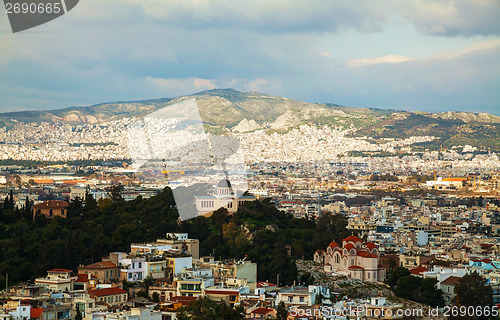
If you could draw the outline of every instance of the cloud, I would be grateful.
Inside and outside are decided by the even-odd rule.
[[[498,19],[500,11],[500,1],[496,0],[447,0],[443,1],[423,0],[407,0],[409,1],[394,2],[394,11],[407,21],[412,22],[420,33],[433,35],[452,36],[463,35],[467,36],[480,35],[500,35],[500,19]]]
[[[374,58],[367,58],[350,60],[348,61],[348,65],[352,67],[357,67],[375,64],[390,63],[397,63],[409,61],[413,60],[412,58],[402,55],[388,55],[386,56]]]
[[[270,32],[331,32],[343,27],[350,27],[366,32],[380,31],[389,17],[388,13],[384,6],[369,0],[360,0],[355,4],[344,1],[300,0],[296,1],[276,0],[272,1],[260,0],[236,1],[228,0],[173,0],[169,1],[159,0],[123,0],[123,3],[137,6],[145,14],[153,19],[165,22],[172,26],[179,26],[186,29],[217,28],[249,29]]]
[[[450,52],[442,53],[438,55],[435,56],[435,58],[444,59],[450,59],[458,57],[480,50],[485,50],[492,49],[496,47],[500,46],[500,39],[495,39],[497,40],[483,41],[479,42],[475,42],[471,44],[467,47],[460,50],[454,52]]]
[[[0,74],[0,107],[50,108],[106,102],[179,96],[217,87],[250,90],[314,102],[329,102],[355,106],[398,107],[409,105],[446,110],[451,107],[487,110],[499,110],[500,95],[494,85],[499,83],[498,56],[498,39],[493,37],[472,37],[467,24],[481,24],[480,19],[486,19],[481,11],[464,12],[464,4],[472,1],[446,2],[449,6],[433,8],[428,1],[409,1],[393,2],[387,0],[354,2],[342,1],[256,1],[240,2],[216,0],[211,1],[85,0],[68,14],[31,32],[3,35],[8,42],[7,48],[1,41],[0,60],[3,64]],[[431,32],[421,27],[431,22],[444,32],[439,35],[418,36],[418,47],[424,51],[447,35],[442,54],[421,59],[425,54],[413,53],[414,48],[396,41],[393,36],[405,37],[409,28],[406,21],[411,21],[422,32]],[[392,22],[394,15],[404,17],[404,28],[386,35],[383,29],[399,27]],[[352,40],[351,35],[372,36],[372,32],[379,32],[373,41],[366,43]],[[495,28],[474,28],[478,34],[495,34]],[[441,21],[430,12],[427,18],[422,12],[438,10],[446,18]],[[466,16],[469,22],[452,21],[452,15]],[[450,31],[451,22],[468,37]],[[494,11],[497,5],[485,0],[483,5]],[[409,14],[418,4],[422,7],[414,17]],[[495,40],[471,42],[477,38]],[[413,28],[409,37],[417,37]],[[338,53],[340,44],[344,54]],[[334,42],[342,38],[341,44]]]
[[[151,86],[157,91],[169,95],[181,95],[190,94],[199,91],[214,89],[217,87],[213,79],[207,79],[193,78],[193,77],[178,79],[180,78],[172,78],[168,79],[164,78],[155,78],[147,76],[144,81],[146,86]]]
[[[380,32],[391,22],[399,19],[414,24],[418,31],[423,34],[451,36],[464,35],[500,35],[500,20],[497,16],[500,12],[500,0],[446,0],[442,1],[426,0],[409,0],[405,1],[383,0],[374,1],[368,0],[349,1],[339,0],[299,0],[295,1],[277,0],[272,1],[262,0],[233,1],[229,0],[121,0],[122,4],[134,7],[152,19],[185,29],[222,28],[240,29],[282,33],[293,32],[338,32],[345,28],[351,28],[364,32]]]

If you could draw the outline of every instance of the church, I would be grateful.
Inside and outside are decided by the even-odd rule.
[[[314,254],[314,261],[323,265],[325,272],[334,272],[342,275],[346,275],[352,278],[370,282],[384,282],[387,270],[379,265],[379,260],[380,256],[378,248],[374,243],[370,242],[363,243],[357,236],[352,235],[342,240],[342,247],[335,242],[331,242],[325,250],[317,250]]]
[[[195,202],[198,215],[203,215],[211,213],[221,208],[226,208],[229,213],[233,213],[237,211],[239,206],[241,206],[244,202],[249,201],[254,201],[256,198],[252,195],[240,195],[234,192],[230,181],[226,179],[222,179],[216,186],[216,191],[215,195],[209,196],[195,196]]]

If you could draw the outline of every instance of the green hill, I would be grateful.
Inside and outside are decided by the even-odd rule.
[[[442,145],[448,147],[467,144],[485,149],[500,150],[500,117],[484,113],[450,112],[441,113],[411,112],[370,108],[355,108],[328,103],[324,104],[310,103],[253,92],[242,92],[231,89],[215,89],[175,98],[166,98],[137,101],[105,103],[86,107],[71,107],[57,110],[12,112],[0,114],[0,125],[10,126],[18,122],[47,122],[76,124],[105,122],[127,117],[140,117],[166,106],[195,97],[202,118],[208,131],[218,134],[223,134],[233,131],[244,132],[262,129],[281,132],[290,130],[303,124],[316,125],[332,125],[354,129],[353,136],[368,136],[376,139],[389,138],[401,138],[426,135],[438,137],[440,139],[428,144],[432,149]]]

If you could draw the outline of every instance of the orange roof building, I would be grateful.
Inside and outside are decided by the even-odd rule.
[[[66,218],[67,214],[67,208],[69,205],[67,202],[59,200],[49,200],[44,202],[37,204],[33,206],[34,213],[33,215],[33,219],[38,215],[43,214],[48,218],[52,218],[58,216]]]
[[[96,302],[100,302],[105,303],[109,305],[118,305],[123,303],[128,300],[128,295],[127,291],[117,287],[113,287],[109,288],[106,288],[91,290],[90,293],[91,298],[95,298]]]
[[[110,282],[114,282],[118,281],[120,274],[120,268],[115,263],[108,261],[98,262],[85,266],[78,267],[78,274],[88,274],[90,278],[94,278],[101,282],[109,283]]]

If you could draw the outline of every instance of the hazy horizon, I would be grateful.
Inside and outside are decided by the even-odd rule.
[[[459,111],[482,112],[500,115],[500,70],[498,62],[500,55],[500,2],[493,0],[469,0],[440,2],[420,0],[402,2],[389,0],[352,2],[338,1],[277,1],[270,3],[258,0],[239,2],[220,0],[209,1],[111,0],[107,1],[87,0],[79,3],[72,11],[57,19],[32,29],[12,34],[4,11],[0,14],[0,112],[57,109],[72,106],[85,106],[115,101],[135,101],[163,97],[175,97],[215,88],[233,88],[240,91],[253,91],[314,103],[333,103],[346,106],[433,112]]]

